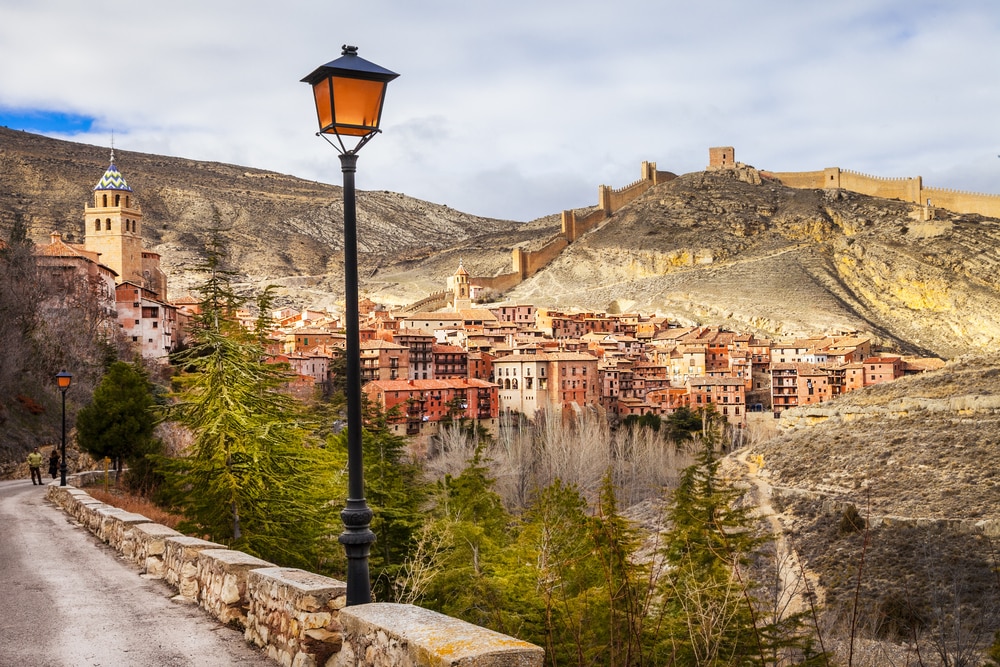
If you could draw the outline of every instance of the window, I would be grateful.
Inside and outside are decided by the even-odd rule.
[[[158,322],[154,320],[152,323],[152,327],[154,328],[158,328]]]
[[[102,206],[107,208],[108,204],[108,199],[107,194],[103,194],[105,195],[102,195]]]
[[[113,204],[117,207],[120,206],[120,196],[121,195],[117,194],[115,196],[115,204]]]
[[[111,220],[109,217],[105,222],[105,230],[110,231],[111,229]]]
[[[98,218],[96,221],[95,219],[95,231],[101,231],[101,222]]]

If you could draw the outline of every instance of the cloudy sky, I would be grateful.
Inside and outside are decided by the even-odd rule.
[[[337,153],[317,136],[312,94],[300,78],[339,55],[342,43],[359,45],[359,55],[402,75],[389,86],[381,134],[360,152],[358,188],[395,191],[483,216],[523,220],[595,204],[598,184],[621,187],[637,180],[643,159],[680,174],[705,168],[709,146],[735,145],[737,159],[765,170],[792,171],[837,166],[882,177],[923,176],[925,185],[1000,194],[1000,4],[994,0],[841,0],[837,2],[714,0],[507,0],[487,3],[470,0],[183,0],[103,3],[74,0],[0,0],[0,124],[91,144],[128,150],[239,164],[340,184]]]

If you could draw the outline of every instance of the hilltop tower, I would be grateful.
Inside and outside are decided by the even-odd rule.
[[[452,279],[453,287],[453,308],[455,312],[472,309],[472,305],[470,293],[470,276],[460,260],[459,266]]]

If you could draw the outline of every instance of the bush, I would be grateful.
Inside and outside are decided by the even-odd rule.
[[[865,529],[867,525],[866,520],[860,514],[856,506],[849,504],[843,510],[838,526],[838,530],[839,534],[844,535],[859,532]]]

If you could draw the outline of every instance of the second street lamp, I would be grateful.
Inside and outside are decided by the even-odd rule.
[[[66,441],[66,392],[70,386],[72,381],[72,374],[64,370],[56,374],[57,385],[61,391],[62,395],[62,427],[61,450],[60,486],[67,486]]]
[[[357,56],[357,47],[344,45],[341,57],[318,68],[301,81],[312,85],[319,124],[319,134],[338,150],[343,171],[345,300],[347,432],[348,460],[348,495],[345,508],[340,514],[346,528],[338,540],[344,545],[347,558],[347,604],[351,606],[371,602],[370,578],[368,558],[375,536],[370,529],[372,514],[364,496],[359,314],[358,301],[357,233],[355,179],[357,151],[379,132],[379,125],[387,84],[399,75]]]

